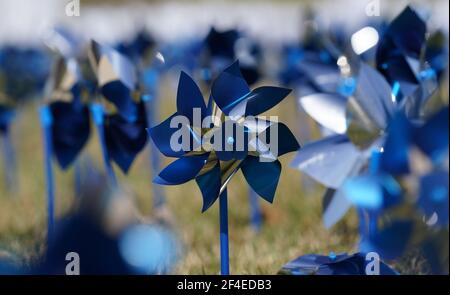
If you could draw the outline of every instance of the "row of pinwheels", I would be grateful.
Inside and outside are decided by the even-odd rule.
[[[328,188],[324,196],[323,221],[326,227],[331,227],[337,222],[354,206],[358,212],[360,237],[359,248],[363,253],[376,252],[382,259],[393,260],[413,250],[425,256],[432,273],[448,273],[448,228],[448,108],[440,90],[440,83],[446,67],[448,56],[443,32],[427,32],[426,22],[411,8],[407,6],[384,30],[371,58],[346,52],[346,48],[330,50],[327,37],[322,37],[321,51],[315,50],[315,55],[306,53],[291,65],[290,75],[284,72],[286,77],[294,77],[300,88],[299,105],[327,131],[324,138],[306,144],[291,164]],[[310,256],[301,257],[286,265],[284,270],[289,272],[308,273],[364,274],[365,267],[354,268],[355,256],[339,256],[333,259]],[[323,51],[331,58],[323,59]],[[362,266],[368,261],[361,259]]]
[[[54,230],[54,197],[52,159],[56,159],[62,170],[75,165],[91,134],[91,120],[96,128],[109,181],[114,186],[118,186],[112,161],[126,174],[135,157],[145,147],[149,133],[153,141],[150,151],[152,172],[158,174],[153,181],[158,184],[177,185],[195,179],[203,198],[203,212],[220,199],[221,274],[229,274],[227,184],[240,169],[248,183],[252,225],[258,230],[262,221],[257,195],[269,202],[273,201],[281,170],[278,156],[299,150],[292,165],[328,188],[324,197],[323,219],[325,227],[332,227],[354,206],[358,214],[360,234],[359,254],[304,255],[286,265],[282,271],[294,274],[366,274],[367,253],[376,253],[381,259],[393,260],[412,248],[420,248],[431,263],[432,272],[448,272],[448,254],[443,251],[448,233],[448,107],[440,100],[440,82],[445,74],[447,54],[444,33],[427,31],[425,21],[409,6],[389,24],[369,24],[382,36],[377,45],[362,52],[351,49],[345,32],[338,29],[328,32],[318,31],[315,26],[309,27],[302,43],[284,49],[285,64],[279,75],[281,83],[293,88],[301,109],[315,119],[322,128],[323,138],[306,144],[301,150],[296,138],[284,124],[257,117],[283,100],[291,91],[286,88],[266,86],[249,89],[262,75],[262,47],[234,30],[219,32],[213,28],[204,40],[159,46],[148,34],[141,32],[132,40],[110,47],[93,41],[85,42],[61,29],[56,29],[46,42],[55,54],[54,65],[45,89],[43,106],[40,111],[45,147],[48,204],[48,238],[51,243]],[[175,113],[158,125],[159,82],[161,75],[173,72],[178,82]],[[191,145],[189,151],[174,150],[169,141],[180,128],[189,134]],[[209,134],[223,133],[226,123],[232,123],[236,132],[223,139],[219,149],[207,144]],[[0,131],[5,135],[13,116],[12,108],[3,105],[0,109]],[[208,126],[193,126],[194,109],[199,109],[202,121],[217,115],[223,122],[209,121]],[[164,193],[158,185],[152,185],[155,210],[164,206]],[[166,156],[177,159],[159,173],[160,159],[157,149]],[[189,119],[190,123],[172,129],[171,121],[178,115]],[[238,130],[243,130],[246,137],[244,149],[237,150]],[[381,274],[397,273],[382,263]],[[278,153],[272,154],[267,144],[278,144]],[[429,170],[424,171],[414,159],[420,159]],[[205,100],[201,88],[210,88]],[[259,139],[267,137],[273,142],[268,143]],[[197,77],[203,85],[195,83],[193,77]],[[275,129],[279,137],[269,136]],[[247,120],[248,116],[255,117],[256,121]],[[298,124],[306,123],[302,117]],[[418,189],[411,184],[420,183]],[[275,76],[269,71],[265,76]]]

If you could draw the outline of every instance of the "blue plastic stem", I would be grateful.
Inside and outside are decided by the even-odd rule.
[[[8,191],[13,192],[16,190],[16,179],[15,177],[16,173],[16,169],[15,152],[13,147],[11,141],[9,130],[6,130],[6,132],[2,133],[2,150],[4,158],[4,166],[5,186]]]
[[[154,125],[155,118],[155,114],[154,110],[158,108],[158,99],[156,95],[147,94],[143,96],[143,101],[145,102],[147,121],[147,127],[149,128]],[[149,140],[149,154],[150,166],[152,175],[158,175],[160,168],[160,162],[161,160],[160,155],[153,141]],[[166,203],[166,199],[162,187],[157,185],[152,185],[153,197],[153,209],[157,210],[163,207]]]
[[[54,179],[52,165],[52,155],[53,151],[52,142],[52,127],[53,119],[50,110],[48,106],[42,106],[40,110],[40,114],[41,124],[43,132],[44,153],[44,157],[46,180],[47,206],[47,241],[48,245],[52,240],[54,235]]]
[[[259,197],[253,189],[249,186],[248,195],[249,193],[250,212],[251,224],[254,230],[258,232],[259,232],[262,226],[262,222],[263,222],[261,209],[259,201]]]
[[[221,275],[229,275],[229,246],[228,223],[228,211],[227,192],[226,188],[219,197],[220,207],[220,242],[221,264]]]
[[[98,103],[92,103],[90,108],[98,132],[101,149],[106,172],[108,176],[109,180],[113,185],[117,185],[117,180],[113,169],[111,163],[108,151],[106,145],[104,130],[104,113],[103,106]]]

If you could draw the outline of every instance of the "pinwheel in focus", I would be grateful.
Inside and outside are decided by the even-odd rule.
[[[239,70],[237,61],[223,71],[213,83],[209,100],[206,106],[199,88],[189,76],[182,72],[180,76],[177,98],[177,112],[160,124],[150,129],[149,133],[158,148],[165,156],[179,158],[163,170],[154,181],[164,185],[177,185],[195,179],[202,193],[203,199],[202,211],[206,211],[220,197],[221,227],[221,274],[228,274],[228,233],[227,210],[227,186],[231,178],[241,169],[249,185],[263,198],[269,202],[273,201],[282,166],[276,157],[300,149],[297,141],[285,124],[263,120],[248,120],[248,116],[255,116],[272,108],[288,95],[291,90],[275,87],[261,87],[251,90]],[[270,135],[270,131],[278,129],[278,138],[269,138],[278,147],[277,154],[272,154],[260,137]],[[188,147],[183,148],[178,145],[175,150],[173,138],[178,132],[189,135]],[[225,124],[233,125],[231,133],[225,132]],[[182,116],[188,124],[176,123]]]

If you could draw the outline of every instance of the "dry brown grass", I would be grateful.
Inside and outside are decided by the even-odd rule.
[[[330,231],[324,229],[321,220],[321,199],[322,189],[305,190],[301,186],[301,174],[288,166],[294,155],[290,154],[282,159],[283,169],[274,204],[270,205],[261,199],[266,222],[260,234],[254,233],[249,226],[247,186],[240,174],[232,180],[229,187],[230,259],[232,274],[275,274],[283,264],[302,254],[353,251],[356,240],[356,218],[352,213]],[[41,133],[36,103],[24,108],[14,125],[13,136],[18,158],[18,190],[14,193],[6,192],[3,185],[0,181],[0,248],[28,261],[34,257],[41,251],[45,235],[46,209]],[[205,213],[201,214],[201,195],[194,181],[184,185],[165,188],[170,208],[175,218],[176,227],[184,247],[184,256],[173,272],[180,274],[215,274],[219,272],[219,240],[218,203]],[[143,216],[151,216],[151,174],[148,167],[148,149],[137,157],[129,175],[125,176],[118,172],[121,182],[125,183],[132,189],[137,207]],[[74,200],[73,189],[73,169],[63,173],[55,164],[56,178],[56,213],[59,217],[67,212]],[[269,114],[280,115],[280,121],[285,122],[297,135],[296,119],[297,115],[294,97],[291,95]],[[165,87],[165,94],[160,117],[164,118],[174,110],[175,105],[173,88]],[[97,162],[102,163],[95,133],[91,138],[86,152],[90,154]]]

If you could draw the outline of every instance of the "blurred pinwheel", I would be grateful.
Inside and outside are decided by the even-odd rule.
[[[374,150],[382,150],[394,115],[396,112],[408,113],[407,105],[396,99],[398,95],[398,86],[389,84],[379,72],[368,65],[361,62],[356,74],[355,69],[346,57],[341,56],[337,61],[342,76],[346,79],[352,81],[354,86],[342,89],[336,89],[334,93],[316,93],[300,97],[300,103],[307,113],[323,126],[335,133],[325,138],[306,145],[294,161],[292,165],[309,175],[330,189],[326,195],[324,213],[324,222],[327,227],[331,226],[345,214],[351,205],[339,189],[347,178],[361,173],[366,169],[369,158]],[[408,31],[404,30],[397,33],[407,35]],[[396,26],[395,20],[389,27]],[[383,50],[382,43],[377,50]]]
[[[53,238],[54,226],[54,181],[52,165],[52,159],[54,156],[62,169],[67,169],[75,160],[89,139],[90,128],[89,109],[85,102],[83,102],[82,95],[84,84],[84,80],[81,73],[79,62],[76,57],[75,45],[67,32],[60,31],[56,29],[49,34],[45,40],[47,46],[55,52],[56,56],[51,74],[46,85],[44,97],[44,102],[40,109],[40,117],[43,134],[46,181],[48,218],[47,225],[48,226],[47,233],[48,243]]]
[[[397,113],[391,122],[383,152],[374,153],[371,159],[371,173],[350,178],[343,183],[343,193],[358,209],[360,213],[359,217],[361,238],[360,247],[361,251],[375,251],[382,257],[386,259],[394,259],[413,249],[421,249],[431,262],[448,260],[448,254],[442,251],[446,244],[442,242],[442,238],[448,235],[448,105],[423,122],[414,121],[412,124],[403,113]],[[432,272],[439,273],[449,272],[445,268],[434,266]],[[418,184],[419,189],[408,189],[412,183]],[[367,224],[367,217],[363,212],[373,216]],[[413,156],[416,160],[411,162]]]
[[[213,81],[218,74],[228,65],[238,58],[239,60],[240,71],[249,85],[251,85],[260,80],[261,72],[258,66],[260,63],[262,56],[261,48],[257,43],[238,31],[234,29],[219,31],[216,28],[212,27],[209,32],[204,41],[204,51],[203,51],[201,64],[203,64],[202,71],[202,77],[205,81],[209,82]]]
[[[283,266],[279,272],[280,274],[297,275],[397,275],[398,273],[376,257],[373,257],[365,253],[360,252],[349,255],[345,253],[339,254],[331,253],[327,256],[311,254],[301,256]]]
[[[425,22],[418,13],[408,6],[393,20],[382,37],[376,53],[376,62],[378,70],[384,75],[390,84],[393,90],[393,99],[403,106],[408,117],[412,119],[416,119],[423,115],[423,107],[438,86],[439,79],[448,62],[447,46],[443,34],[438,31],[432,34],[427,31],[427,27]],[[427,40],[427,34],[431,35]]]
[[[45,82],[50,72],[50,56],[42,48],[34,47],[25,48],[16,46],[5,46],[0,49],[0,92],[10,99],[15,102],[23,102],[29,99],[40,97],[44,88]]]
[[[136,92],[137,82],[136,70],[132,63],[124,56],[111,48],[93,41],[90,44],[89,58],[94,72],[97,78],[98,89],[107,102],[103,104],[96,102],[91,105],[91,111],[97,128],[99,133],[105,165],[111,180],[115,182],[115,176],[111,166],[110,160],[112,160],[120,167],[123,172],[127,173],[135,157],[145,146],[147,139],[145,128],[147,128],[147,124],[144,104]],[[105,106],[113,110],[111,113],[105,115]]]
[[[227,203],[226,188],[231,178],[241,169],[249,185],[263,198],[269,202],[273,201],[281,170],[281,165],[277,157],[289,152],[299,150],[299,145],[291,132],[284,124],[260,119],[250,121],[247,116],[255,116],[273,107],[289,94],[289,89],[274,87],[261,87],[251,90],[240,72],[237,61],[223,71],[212,84],[210,100],[206,106],[199,88],[191,78],[182,71],[180,77],[177,98],[177,112],[160,124],[150,129],[149,133],[158,148],[165,156],[179,158],[163,170],[154,181],[164,185],[177,185],[195,179],[203,195],[203,211],[207,211],[220,196],[221,224],[222,249],[222,274],[228,274],[228,246]],[[275,155],[261,139],[261,136],[270,136],[272,130],[278,131],[277,137],[270,137],[278,149]],[[189,142],[183,146],[174,142],[173,138],[180,132],[188,134]],[[231,124],[232,133],[225,131],[225,124]],[[170,127],[179,125],[179,128]],[[180,122],[181,118],[187,119]]]
[[[157,49],[157,44],[147,31],[141,30],[132,40],[120,43],[117,47],[119,52],[130,58],[137,68],[137,82],[142,93],[141,97],[144,105],[147,125],[148,128],[156,124],[159,105],[159,83],[161,76],[166,69],[165,64],[164,57]],[[152,185],[153,197],[153,207],[156,214],[167,214],[166,200],[164,192],[161,187]],[[149,146],[150,169],[154,176],[160,171],[161,156],[152,142]]]

